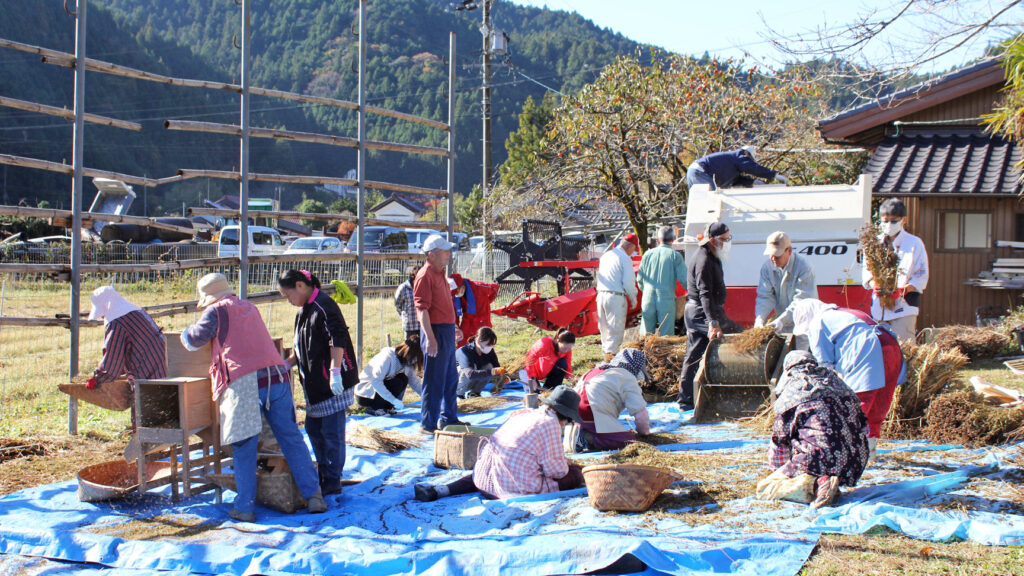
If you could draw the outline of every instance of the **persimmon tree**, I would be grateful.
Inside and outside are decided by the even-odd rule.
[[[760,163],[783,169],[800,164],[794,150],[807,150],[809,141],[821,145],[814,131],[814,119],[821,117],[819,88],[806,75],[796,69],[777,74],[761,74],[755,69],[744,69],[731,62],[699,61],[689,58],[658,54],[646,66],[636,57],[623,57],[606,67],[598,79],[573,96],[565,97],[548,124],[542,147],[523,174],[503,172],[503,180],[488,200],[498,214],[543,217],[609,200],[621,205],[645,249],[651,220],[685,212],[687,193],[685,177],[687,167],[696,157],[749,144],[765,151],[757,156]],[[814,180],[814,171],[800,169],[797,182]]]

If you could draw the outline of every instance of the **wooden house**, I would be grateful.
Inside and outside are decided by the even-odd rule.
[[[818,122],[819,133],[829,142],[869,148],[871,155],[864,172],[871,175],[875,198],[900,197],[909,208],[905,229],[922,238],[929,255],[930,277],[923,298],[918,327],[975,323],[977,310],[984,306],[1014,307],[1021,304],[1021,290],[985,288],[964,283],[991,268],[995,258],[1023,258],[1024,253],[995,245],[999,240],[1024,241],[1024,204],[1020,201],[1021,185],[1017,164],[1022,152],[1016,143],[986,134],[981,117],[993,111],[1005,81],[1001,62],[989,59],[873,102],[856,107]]]

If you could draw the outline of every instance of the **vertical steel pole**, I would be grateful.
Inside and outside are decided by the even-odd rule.
[[[492,36],[490,10],[492,0],[483,0],[482,13],[483,24],[482,69],[483,82],[482,89],[482,146],[483,150],[482,165],[482,178],[481,187],[483,202],[481,209],[484,247],[483,258],[485,277],[489,279],[493,279],[493,274],[487,275],[488,264],[493,265],[490,249],[492,236],[488,222],[488,212],[486,202],[489,196],[489,187],[491,176],[491,119],[490,86],[491,73],[490,69],[491,37]]]
[[[73,152],[73,176],[71,202],[72,217],[71,266],[69,379],[77,375],[79,366],[80,340],[80,316],[82,241],[83,174],[86,52],[86,20],[87,0],[78,0],[76,12],[74,105]],[[76,398],[69,397],[68,410],[68,434],[78,434],[78,407]]]
[[[362,366],[363,352],[364,321],[365,279],[364,259],[365,245],[365,216],[366,144],[366,88],[365,84],[366,48],[365,0],[359,0],[358,74],[357,159],[357,217],[358,225],[356,231],[358,244],[357,253],[357,284],[358,288],[356,334],[356,348],[357,362]]]
[[[250,8],[251,0],[242,0],[241,78],[241,115],[240,124],[241,128],[240,145],[240,202],[239,255],[240,259],[239,276],[239,296],[243,299],[247,297],[248,285],[248,269],[249,235],[248,216],[249,181],[250,91],[251,80],[250,59]]]
[[[456,67],[455,63],[456,53],[456,32],[450,32],[449,53],[449,78],[448,101],[448,140],[447,177],[447,215],[448,237],[449,241],[454,241],[454,165],[455,155],[454,132],[456,76]]]

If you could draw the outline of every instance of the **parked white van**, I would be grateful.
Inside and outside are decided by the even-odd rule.
[[[285,244],[277,230],[271,227],[248,225],[249,245],[248,253],[252,255],[282,253],[285,248]],[[218,257],[239,257],[239,249],[240,226],[233,225],[222,228],[218,241]]]

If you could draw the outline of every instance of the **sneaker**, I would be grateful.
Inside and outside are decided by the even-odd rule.
[[[307,502],[307,508],[309,513],[317,514],[326,512],[327,507],[323,499],[322,493],[318,493],[312,496]]]
[[[389,412],[385,409],[366,409],[367,415],[376,416],[387,416]]]
[[[228,513],[230,518],[236,521],[241,522],[246,522],[250,523],[255,522],[255,516],[254,512],[245,513],[233,508]]]
[[[321,491],[321,495],[324,496],[339,494],[342,492],[342,484],[340,480],[329,480],[325,481],[321,481],[320,485]]]
[[[563,448],[566,453],[579,453],[578,447],[579,445],[581,427],[577,423],[573,422],[565,425],[563,436]]]
[[[440,428],[443,429],[448,426],[471,426],[471,424],[467,422],[458,420],[453,420],[455,421],[444,422]]]
[[[468,399],[471,398],[476,398],[481,396],[481,394],[477,392],[473,391],[470,391],[465,394],[464,398]]]
[[[434,436],[435,430],[433,429],[429,429],[422,426],[420,426],[419,431],[420,435],[432,436],[430,437]]]
[[[678,404],[680,412],[692,411],[694,408],[694,404],[691,402],[683,402]]]
[[[415,499],[424,502],[431,502],[437,500],[438,496],[436,489],[432,485],[426,484],[416,484],[414,487],[414,491]]]

